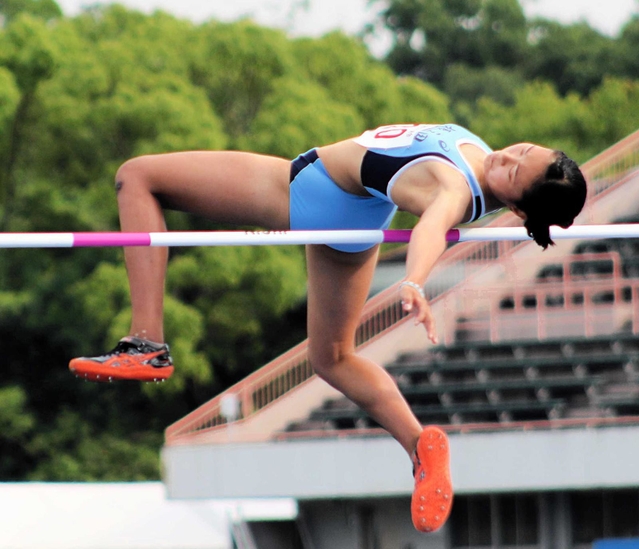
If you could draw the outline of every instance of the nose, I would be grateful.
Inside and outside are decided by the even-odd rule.
[[[514,154],[508,151],[501,151],[500,156],[501,156],[500,160],[501,160],[502,165],[511,162],[513,162],[515,158]]]

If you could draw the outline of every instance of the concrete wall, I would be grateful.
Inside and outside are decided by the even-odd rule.
[[[321,439],[245,444],[203,445],[164,447],[162,454],[164,479],[170,498],[218,498],[289,497],[299,499],[388,497],[410,495],[412,488],[411,463],[399,445],[389,437],[363,437]],[[487,493],[503,491],[534,491],[580,489],[639,485],[639,426],[520,432],[472,433],[451,435],[452,475],[456,493]]]

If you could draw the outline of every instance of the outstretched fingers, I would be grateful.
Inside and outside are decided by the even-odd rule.
[[[408,313],[413,313],[415,325],[423,324],[426,330],[429,339],[434,345],[439,342],[436,330],[436,323],[431,309],[420,288],[412,285],[403,284],[399,287],[403,310]]]

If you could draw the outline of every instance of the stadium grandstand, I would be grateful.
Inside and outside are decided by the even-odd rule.
[[[458,243],[447,250],[426,287],[443,343],[430,345],[423,330],[403,316],[395,283],[402,276],[393,260],[403,259],[397,249],[380,266],[381,279],[385,268],[397,278],[369,300],[357,334],[359,353],[384,363],[423,424],[438,424],[450,434],[455,501],[450,519],[440,531],[426,535],[414,531],[410,520],[411,464],[401,447],[363,412],[312,373],[304,342],[167,428],[162,456],[164,479],[170,499],[264,498],[287,497],[298,501],[297,517],[283,521],[236,521],[233,530],[235,547],[261,549],[469,549],[483,547],[585,549],[597,544],[608,549],[639,545],[639,240],[628,239],[584,241],[564,240],[542,253],[533,242]],[[588,202],[577,224],[639,223],[639,131],[583,165],[589,184]],[[491,227],[520,224],[512,214],[505,213],[489,221]]]

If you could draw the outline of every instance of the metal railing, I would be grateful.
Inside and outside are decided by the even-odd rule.
[[[504,421],[496,422],[445,424],[437,425],[443,430],[450,434],[459,433],[459,434],[468,433],[487,432],[552,430],[584,429],[603,428],[613,426],[639,426],[639,416],[632,416],[573,418],[562,418],[547,420]],[[277,433],[273,440],[284,441],[292,441],[298,439],[337,439],[357,437],[389,437],[388,432],[381,428],[360,428],[350,429],[346,428],[335,430],[316,430],[283,432]]]
[[[166,445],[178,444],[181,437],[224,427],[227,422],[222,406],[224,399],[230,397],[237,399],[239,409],[236,417],[240,420],[245,419],[260,411],[314,376],[307,357],[307,341],[298,345],[167,428],[165,435]],[[583,165],[582,169],[589,183],[589,203],[613,187],[624,183],[630,174],[639,168],[639,130]],[[461,281],[487,263],[501,260],[512,254],[515,249],[529,242],[473,242],[457,244],[447,250],[439,260],[432,277],[440,277],[448,270],[457,269],[456,278]],[[396,285],[373,297],[366,305],[356,335],[356,343],[358,347],[366,344],[403,320],[405,316],[397,297]],[[495,227],[516,226],[521,222],[517,217],[509,213],[504,213],[488,224]],[[442,297],[451,287],[426,287],[429,300],[436,300]]]
[[[500,285],[462,292],[456,310],[446,320],[458,341],[486,341],[497,342],[526,339],[540,339],[581,336],[588,337],[613,334],[621,332],[639,334],[639,279],[622,278],[621,260],[616,251],[598,254],[578,254],[563,259],[563,278],[559,280],[512,286]],[[571,274],[577,264],[596,263],[605,267],[601,274],[591,273],[580,275]],[[472,302],[472,307],[464,308],[464,301]]]

